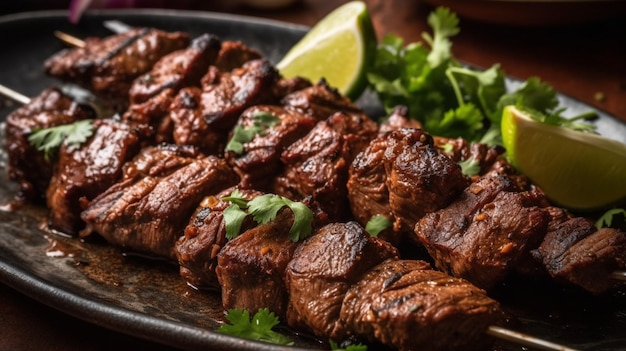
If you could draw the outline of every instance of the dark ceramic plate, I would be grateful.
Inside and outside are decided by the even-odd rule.
[[[291,350],[295,348],[263,344],[226,336],[213,331],[224,319],[219,297],[216,293],[191,290],[179,276],[176,265],[125,255],[117,249],[100,242],[83,242],[43,231],[46,213],[44,208],[27,204],[13,209],[10,204],[16,189],[6,176],[6,154],[0,150],[0,268],[0,281],[27,295],[71,315],[113,330],[184,349]],[[194,36],[208,31],[226,39],[237,39],[257,48],[275,62],[305,33],[306,28],[288,24],[219,14],[144,10],[140,11],[112,11],[89,14],[78,26],[68,24],[64,12],[46,12],[0,17],[0,37],[14,39],[3,43],[3,52],[0,56],[0,82],[31,97],[55,82],[42,74],[42,61],[64,47],[51,33],[58,29],[80,37],[109,34],[101,25],[103,20],[118,19],[129,24],[190,32]],[[575,290],[513,279],[492,293],[517,319],[517,329],[552,341],[587,350],[623,350],[626,346],[626,288],[598,297],[593,297]],[[601,113],[598,124],[602,133],[626,141],[626,124]],[[323,348],[321,343],[306,336],[293,334],[297,348]],[[372,94],[358,101],[371,114],[381,113]],[[561,97],[572,113],[589,109],[586,105],[565,97]],[[497,350],[521,350],[520,346],[504,343],[495,345]],[[1,122],[13,107],[5,105],[0,111]]]

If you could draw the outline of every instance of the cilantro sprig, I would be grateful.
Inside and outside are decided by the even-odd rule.
[[[243,221],[250,214],[256,223],[263,224],[268,223],[274,219],[281,208],[288,207],[294,213],[294,221],[289,231],[290,238],[293,242],[297,242],[309,236],[312,230],[312,224],[314,216],[312,211],[303,203],[293,201],[285,197],[273,194],[266,194],[256,197],[250,201],[246,200],[241,192],[236,189],[229,196],[221,199],[232,203],[224,212],[224,217],[226,224],[226,236],[229,240],[235,238],[240,232]]]
[[[40,151],[43,151],[46,158],[49,159],[64,142],[69,148],[75,148],[79,146],[83,143],[93,134],[94,128],[92,120],[87,119],[68,124],[41,129],[34,130],[29,136],[28,139],[29,143]]]
[[[250,314],[247,310],[237,309],[230,309],[226,315],[226,319],[231,323],[221,325],[216,331],[220,333],[252,340],[284,345],[293,345],[293,341],[286,336],[272,329],[280,323],[277,316],[266,308],[262,308],[250,318]]]
[[[252,116],[253,122],[251,126],[244,126],[238,125],[234,128],[232,136],[225,148],[225,151],[231,151],[237,154],[242,154],[244,150],[244,144],[253,140],[256,135],[262,135],[270,128],[276,125],[280,120],[279,118],[268,112],[257,112]]]
[[[515,105],[526,110],[532,110],[533,117],[545,123],[555,124],[579,130],[592,131],[594,127],[579,121],[595,114],[588,113],[568,119],[562,116],[564,109],[558,107],[559,103],[554,89],[548,84],[535,77],[530,78],[516,90],[508,92],[505,83],[505,73],[498,64],[482,69],[463,65],[453,56],[451,38],[460,33],[458,16],[445,7],[439,7],[428,16],[428,23],[434,33],[422,33],[423,42],[410,43],[406,45],[402,39],[392,34],[388,35],[379,43],[375,63],[367,75],[369,83],[377,93],[385,109],[389,112],[398,105],[407,105],[410,117],[420,121],[426,130],[435,135],[454,138],[461,137],[469,141],[491,144],[501,144],[500,123],[503,110],[508,105]]]

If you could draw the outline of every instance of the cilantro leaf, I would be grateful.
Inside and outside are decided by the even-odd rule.
[[[28,138],[29,143],[40,151],[44,152],[46,158],[50,158],[53,152],[54,152],[64,143],[71,149],[78,147],[88,139],[92,135],[94,130],[93,121],[87,119],[68,124],[42,129],[35,130]]]
[[[626,222],[626,209],[620,208],[615,208],[605,212],[596,222],[595,225],[597,228],[612,227],[617,227],[617,222],[620,218],[622,222]]]
[[[255,198],[248,203],[249,207],[249,212],[258,223],[266,224],[275,218],[279,210],[286,206],[290,208],[294,214],[294,222],[289,232],[292,241],[296,242],[309,236],[312,229],[313,213],[307,206],[299,202],[294,202],[284,197],[273,194],[266,194]]]
[[[274,313],[269,311],[267,308],[260,309],[251,319],[250,314],[247,310],[237,309],[232,309],[227,312],[226,319],[231,323],[221,325],[216,331],[220,333],[239,337],[252,340],[284,345],[293,345],[293,341],[284,335],[273,330],[274,327],[279,324],[279,320]]]
[[[479,174],[480,170],[480,162],[477,160],[473,158],[469,158],[465,160],[458,163],[461,167],[462,173],[467,176],[470,177],[474,176]]]
[[[367,223],[365,227],[366,232],[372,236],[377,237],[379,233],[391,227],[392,223],[390,219],[383,215],[377,214],[372,217]]]
[[[223,213],[226,226],[226,238],[232,239],[239,235],[243,221],[247,215],[251,215],[256,222],[261,224],[265,224],[274,220],[279,210],[284,207],[290,208],[294,216],[294,221],[289,231],[290,238],[293,242],[297,242],[307,237],[311,234],[314,215],[312,211],[304,204],[300,202],[295,202],[287,198],[273,194],[267,194],[256,197],[248,202],[236,188],[230,196],[221,198],[223,200],[233,202]]]
[[[427,22],[433,29],[434,33],[432,38],[428,33],[423,33],[423,37],[431,46],[431,51],[428,55],[427,59],[431,67],[436,67],[444,63],[452,58],[451,49],[452,44],[449,38],[459,33],[459,20],[455,13],[450,11],[448,8],[439,7],[428,16]]]
[[[238,125],[234,128],[232,136],[225,148],[225,151],[231,151],[237,154],[242,154],[244,150],[244,144],[253,140],[256,135],[262,135],[270,128],[276,125],[280,120],[279,118],[270,113],[261,111],[256,113],[252,116],[253,124],[250,126],[244,126]]]
[[[366,75],[370,85],[376,92],[386,112],[390,113],[397,105],[405,105],[408,109],[409,117],[418,120],[430,134],[452,138],[461,137],[471,142],[482,142],[492,145],[502,143],[500,125],[503,110],[506,105],[515,105],[534,110],[541,121],[584,131],[592,131],[595,127],[579,121],[591,115],[585,114],[571,118],[563,118],[556,92],[551,86],[535,77],[531,77],[519,88],[511,92],[507,92],[504,72],[497,63],[487,69],[481,69],[460,64],[453,55],[451,38],[459,33],[459,18],[447,8],[439,7],[428,16],[428,23],[433,33],[422,33],[423,44],[420,42],[405,44],[402,39],[389,34],[379,43],[375,60]]]
[[[230,240],[233,239],[240,234],[242,224],[245,218],[248,214],[239,206],[236,204],[232,204],[223,211],[223,215],[225,223],[226,233],[226,238]]]
[[[367,351],[367,346],[359,343],[360,344],[352,344],[348,345],[344,348],[338,345],[333,339],[329,340],[329,344],[332,351]]]

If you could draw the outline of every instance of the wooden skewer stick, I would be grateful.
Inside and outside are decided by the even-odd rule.
[[[619,280],[626,281],[626,271],[613,271],[610,275],[611,278],[614,279]]]
[[[13,101],[14,101],[23,105],[30,103],[31,99],[25,95],[21,94],[16,91],[5,86],[1,84],[0,85],[0,95],[4,96],[8,98]]]
[[[495,326],[490,326],[486,332],[487,334],[504,340],[509,341],[525,346],[540,350],[557,351],[578,351],[575,349],[571,348],[544,340],[522,333]]]
[[[65,43],[71,46],[81,48],[85,46],[85,42],[82,40],[69,34],[59,31],[55,31],[54,34],[56,37]]]
[[[55,31],[54,34],[58,39],[71,46],[81,48],[85,46],[85,42],[81,39],[61,31]],[[109,21],[105,21],[104,26],[113,32],[119,34],[130,30],[132,27],[127,25],[122,22],[114,20]]]

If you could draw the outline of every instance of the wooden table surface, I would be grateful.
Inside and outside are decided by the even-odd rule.
[[[456,57],[464,61],[486,67],[499,62],[509,76],[525,79],[531,76],[539,76],[560,91],[626,121],[626,17],[617,15],[613,18],[583,24],[549,27],[500,25],[461,18],[461,33],[453,39],[453,51]],[[75,351],[126,349],[167,350],[171,348],[103,329],[72,317],[28,298],[5,285],[0,284],[0,350],[20,351],[24,350]],[[419,40],[422,32],[428,29],[425,19],[431,8],[416,1],[402,0],[367,0],[377,34],[380,38],[387,33],[394,33],[404,38],[408,42]],[[286,9],[266,11],[231,4],[203,5],[203,10],[219,11],[264,17],[311,26],[344,1],[330,0],[303,0]]]

